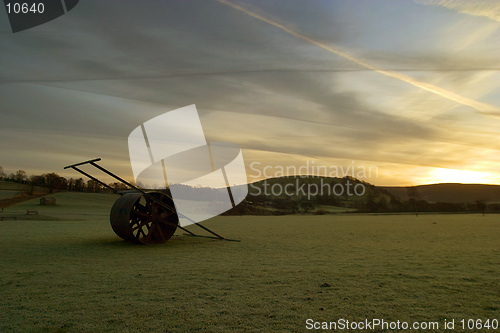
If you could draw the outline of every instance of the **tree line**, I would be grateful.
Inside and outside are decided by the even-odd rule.
[[[251,195],[234,211],[239,214],[243,212],[250,214],[267,214],[271,210],[273,214],[279,215],[303,213],[315,213],[321,205],[354,208],[359,212],[383,213],[388,212],[412,212],[417,215],[422,212],[496,212],[500,211],[500,203],[487,203],[483,200],[465,203],[437,202],[429,202],[422,199],[416,187],[408,187],[408,200],[401,200],[386,191],[366,182],[362,182],[367,188],[367,192],[363,200],[359,202],[349,201],[347,197],[338,197],[330,195],[317,195],[309,199],[305,197],[293,199],[289,198],[260,195]],[[0,166],[0,180],[9,181],[28,185],[27,189],[32,195],[36,187],[46,188],[50,194],[56,191],[69,191],[99,193],[110,193],[113,191],[94,180],[86,180],[82,178],[65,178],[53,172],[28,176],[24,170],[18,170],[14,173],[6,174],[2,166]],[[121,183],[115,182],[107,185],[116,190],[128,190],[127,186]],[[213,199],[217,191],[210,189],[197,189],[197,191],[205,190],[207,199]],[[353,181],[360,182],[359,180],[352,178]]]
[[[48,189],[49,193],[53,193],[55,191],[72,191],[98,193],[111,193],[112,191],[96,181],[90,180],[85,181],[83,178],[67,178],[60,176],[54,172],[28,176],[24,170],[18,170],[14,173],[6,174],[3,167],[0,165],[0,180],[8,181],[28,185],[32,195],[35,190],[35,187],[42,187]],[[124,184],[116,182],[107,185],[116,190],[126,190],[127,188]]]

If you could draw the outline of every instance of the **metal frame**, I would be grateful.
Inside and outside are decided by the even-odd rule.
[[[176,213],[181,216],[187,219],[197,226],[210,233],[215,236],[210,236],[198,235],[194,233],[179,225],[177,227],[186,232],[190,236],[207,238],[230,241],[234,241],[239,242],[240,240],[229,239],[225,238],[204,226],[194,221],[190,218],[184,215],[179,213],[174,209],[156,198],[145,191],[137,187],[118,176],[101,166],[95,163],[102,160],[100,158],[94,159],[78,163],[66,166],[64,169],[70,168],[76,171],[97,182],[102,185],[111,190],[116,194],[123,195],[113,188],[84,171],[77,167],[80,166],[89,164],[101,171],[142,194],[166,209]],[[171,196],[165,193],[166,196],[173,200]]]

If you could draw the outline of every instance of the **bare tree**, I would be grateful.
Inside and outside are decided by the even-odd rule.
[[[91,192],[98,193],[102,192],[102,187],[100,183],[92,179],[87,181],[87,192]]]
[[[29,177],[31,186],[30,190],[30,194],[31,196],[34,192],[35,185],[36,186],[44,186],[45,180],[45,179],[43,176],[39,175],[33,175]]]
[[[79,179],[75,179],[74,182],[73,187],[74,191],[83,191],[85,184],[82,178],[77,178]]]
[[[0,180],[4,179],[6,176],[6,175],[2,166],[0,166]]]
[[[19,183],[21,183],[28,179],[27,178],[26,172],[23,170],[18,170],[15,175],[15,181]]]
[[[55,173],[46,173],[48,174],[43,174],[43,175],[45,179],[45,184],[48,188],[49,189],[49,193],[54,193],[52,192],[56,189],[66,189],[67,187],[67,180],[63,177],[62,177]]]

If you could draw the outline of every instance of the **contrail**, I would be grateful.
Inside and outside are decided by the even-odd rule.
[[[351,61],[359,65],[383,75],[400,80],[422,89],[463,105],[469,106],[481,112],[500,112],[500,108],[490,104],[484,103],[468,98],[426,82],[421,81],[401,73],[385,70],[353,55],[346,51],[336,46],[330,46],[299,33],[281,24],[264,17],[248,9],[226,0],[217,0],[222,4],[226,5],[245,13],[248,15],[274,26],[288,33],[293,36],[313,44],[329,52]]]

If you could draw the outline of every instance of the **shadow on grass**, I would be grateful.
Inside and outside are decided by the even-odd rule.
[[[179,234],[180,235],[175,235],[164,243],[158,243],[145,245],[143,244],[129,242],[122,239],[118,237],[108,237],[88,239],[78,243],[79,244],[85,246],[96,247],[119,248],[154,248],[163,247],[168,248],[175,247],[175,248],[187,246],[195,246],[199,244],[205,244],[213,242],[226,242],[223,240],[219,240],[211,238],[197,237],[189,235]]]

